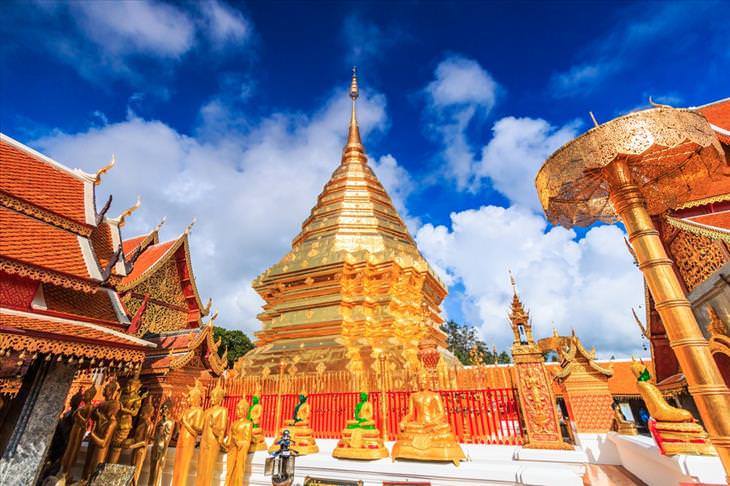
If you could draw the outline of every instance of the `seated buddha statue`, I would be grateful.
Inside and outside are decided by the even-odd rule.
[[[307,402],[307,396],[303,391],[299,396],[299,401],[294,409],[293,418],[286,421],[285,425],[281,430],[281,434],[287,429],[291,435],[291,449],[295,451],[300,455],[315,453],[320,451],[315,441],[311,427],[309,426],[310,406]],[[277,448],[277,441],[274,441],[268,452],[273,453]]]
[[[366,392],[360,392],[360,402],[356,405],[353,420],[349,420],[342,432],[341,438],[333,452],[333,457],[339,458],[372,460],[388,457],[388,451],[384,446],[383,441],[373,419],[373,408]]]
[[[261,428],[260,421],[263,414],[263,407],[260,402],[261,392],[260,388],[257,388],[256,393],[252,397],[252,404],[249,410],[247,419],[253,424],[251,443],[249,449],[249,454],[258,451],[267,450],[267,446],[265,441],[263,429]]]
[[[400,432],[392,450],[392,459],[401,458],[431,461],[452,461],[456,466],[466,457],[450,428],[444,407],[440,396],[429,389],[427,371],[422,369],[418,377],[419,391],[412,393],[409,398],[408,411],[399,424]]]
[[[667,455],[685,454],[704,455],[716,455],[717,453],[709,441],[707,432],[696,420],[689,411],[671,406],[666,400],[659,389],[652,383],[650,374],[646,366],[641,362],[633,359],[631,366],[631,371],[637,379],[637,386],[651,417],[649,428],[663,453]]]

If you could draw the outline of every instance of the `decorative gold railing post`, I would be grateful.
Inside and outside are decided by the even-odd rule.
[[[282,395],[282,388],[283,384],[284,370],[286,366],[286,362],[282,359],[279,364],[279,371],[277,391],[277,398],[276,411],[275,424],[274,437],[277,437],[281,424]]]
[[[386,358],[385,353],[381,352],[377,355],[381,380],[381,404],[382,426],[381,424],[383,440],[388,441],[388,415],[387,398],[388,400],[386,369]]]

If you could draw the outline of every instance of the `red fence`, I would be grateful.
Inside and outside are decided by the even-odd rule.
[[[514,445],[523,443],[517,403],[514,390],[510,388],[491,389],[463,390],[444,390],[439,392],[442,398],[452,430],[461,442],[492,444],[507,444]],[[356,404],[359,400],[359,393],[349,392],[313,393],[308,396],[311,411],[310,424],[316,438],[339,438],[347,420],[352,418]],[[387,428],[390,440],[395,440],[400,420],[407,412],[410,391],[393,391],[387,393]],[[260,422],[266,436],[273,438],[276,424],[277,394],[267,394],[260,397],[264,412]],[[292,417],[294,408],[298,400],[298,396],[293,394],[282,394],[281,399],[280,425]],[[370,397],[375,414],[374,418],[382,432],[381,393],[371,393]],[[228,395],[223,403],[229,410],[229,423],[235,418],[235,406],[240,399],[240,395]],[[251,395],[246,395],[246,399],[251,403]]]

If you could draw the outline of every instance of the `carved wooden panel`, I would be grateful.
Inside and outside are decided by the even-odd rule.
[[[719,243],[708,238],[683,231],[679,231],[677,235],[671,242],[669,246],[674,260],[681,276],[690,292],[728,261],[727,255]]]

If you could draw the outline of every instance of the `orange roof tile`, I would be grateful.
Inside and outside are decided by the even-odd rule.
[[[125,276],[122,280],[122,286],[127,286],[133,283],[149,269],[155,265],[178,240],[172,240],[166,242],[150,246],[145,250],[142,253],[136,261],[132,270],[129,275]]]
[[[631,364],[631,360],[595,360],[603,367],[608,368],[613,370],[613,376],[608,378],[608,386],[612,395],[638,395],[639,393],[636,383],[636,379],[630,369]],[[648,359],[643,359],[649,370],[653,377],[654,375],[653,362]],[[545,365],[553,375],[554,369],[558,367],[560,363],[552,362]],[[558,384],[553,381],[553,391],[557,394],[561,394],[562,390]]]
[[[19,145],[10,141],[7,137],[0,138],[0,190],[4,191],[31,203],[81,224],[86,224],[86,215],[84,183],[81,177],[74,175],[70,171],[54,165],[29,151],[21,149]]]
[[[46,336],[63,340],[79,341],[97,341],[106,345],[119,345],[140,348],[155,348],[154,344],[136,337],[98,325],[75,320],[55,317],[13,310],[0,307],[0,327],[4,332],[29,333]]]
[[[84,279],[91,279],[87,267],[77,235],[58,228],[7,208],[0,206],[0,256],[65,274]]]
[[[127,239],[122,242],[123,250],[124,254],[129,258],[134,252],[147,237],[149,235],[143,235]]]
[[[726,130],[730,131],[730,98],[726,98],[726,99],[715,102],[698,108],[698,111],[704,115],[711,124]]]
[[[86,293],[75,291],[70,289],[49,284],[43,284],[43,293],[47,309],[51,311],[99,320],[105,321],[118,324],[119,320],[115,311],[109,295],[105,289],[98,289],[93,293]]]
[[[105,269],[109,261],[116,250],[113,242],[111,233],[112,229],[110,223],[103,222],[96,228],[95,228],[90,237],[90,240],[101,269]]]
[[[708,226],[730,230],[730,211],[722,211],[720,212],[712,213],[694,216],[686,218],[694,222]]]

